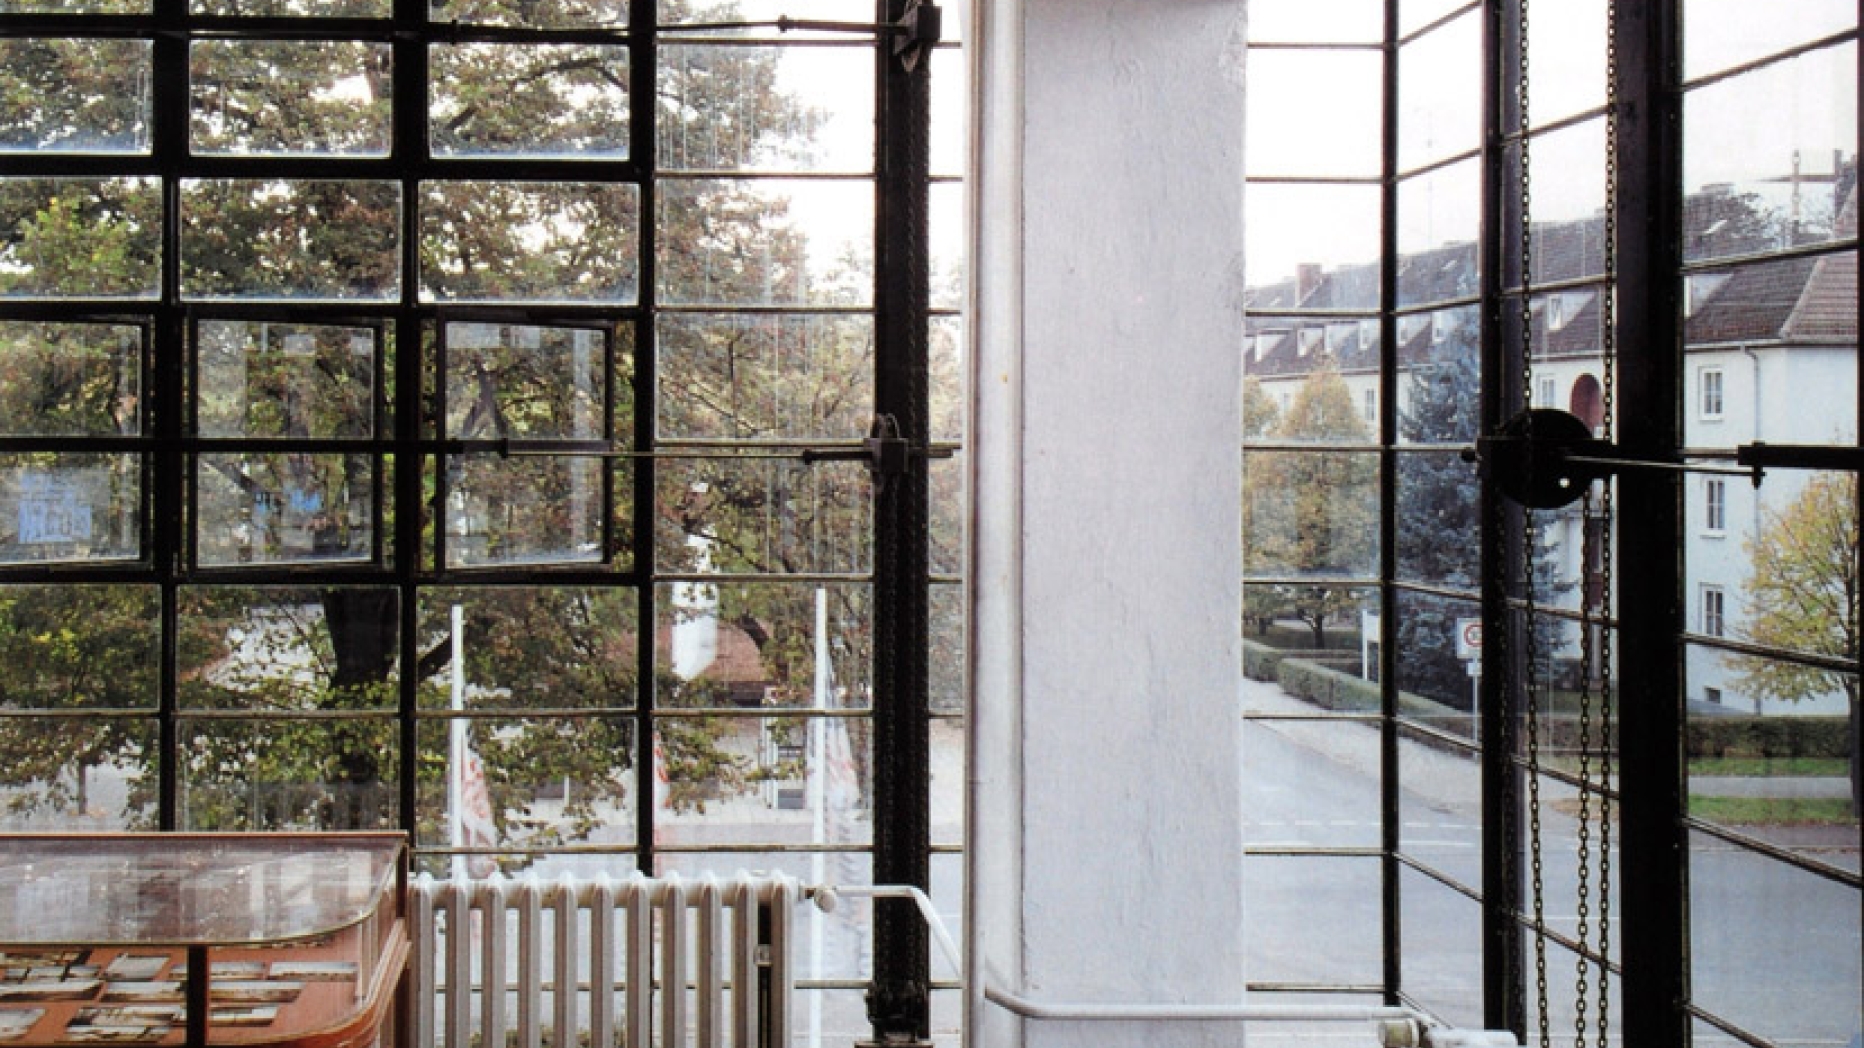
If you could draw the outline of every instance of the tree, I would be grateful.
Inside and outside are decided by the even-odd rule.
[[[1779,510],[1764,510],[1762,527],[1746,543],[1751,568],[1745,590],[1749,615],[1736,632],[1743,640],[1767,648],[1853,660],[1859,653],[1860,606],[1858,482],[1855,474],[1815,476],[1792,502]],[[1794,702],[1839,692],[1847,699],[1853,813],[1859,812],[1864,789],[1860,751],[1860,695],[1857,675],[1776,659],[1734,655],[1728,661],[1738,672],[1735,685],[1751,695]]]
[[[1253,465],[1245,472],[1245,570],[1257,576],[1361,576],[1371,571],[1377,547],[1376,457],[1362,452],[1320,450],[1253,452]],[[1337,444],[1362,443],[1370,439],[1344,378],[1329,358],[1305,379],[1273,434],[1278,440]],[[1327,623],[1361,604],[1352,590],[1318,581],[1314,584],[1275,584],[1280,613],[1291,615],[1309,627],[1316,648],[1323,647]],[[1249,612],[1259,619],[1270,613],[1260,601]]]
[[[1401,578],[1450,589],[1476,590],[1479,580],[1479,484],[1476,469],[1456,454],[1428,449],[1472,443],[1479,427],[1479,373],[1475,348],[1466,326],[1459,326],[1428,362],[1422,362],[1408,370],[1406,401],[1398,416],[1400,438],[1419,448],[1399,454],[1397,470],[1398,571]],[[1459,706],[1467,705],[1470,690],[1466,667],[1455,651],[1456,620],[1474,614],[1474,605],[1430,594],[1403,593],[1395,626],[1397,684],[1401,689]]]
[[[262,722],[187,719],[179,752],[189,823],[198,828],[393,825],[400,767],[394,711],[401,673],[411,668],[424,709],[448,706],[447,667],[463,658],[473,706],[512,713],[472,722],[506,838],[536,845],[584,834],[632,789],[633,719],[524,717],[523,710],[629,706],[642,691],[635,652],[667,624],[635,623],[632,589],[481,586],[425,593],[408,639],[394,588],[320,584],[184,588],[176,644],[181,709],[277,712]],[[181,280],[187,298],[393,301],[411,280],[427,301],[631,303],[640,221],[658,222],[660,299],[682,304],[851,303],[867,272],[858,256],[825,277],[807,270],[807,242],[780,187],[732,178],[663,183],[659,215],[640,216],[633,187],[618,184],[438,182],[406,201],[394,182],[230,179],[183,184]],[[364,326],[202,323],[196,401],[202,435],[277,438],[370,437],[374,354],[449,350],[446,406],[422,422],[456,439],[600,438],[632,431],[630,328],[449,324],[416,347]],[[729,439],[859,437],[871,413],[871,323],[829,316],[701,323],[669,318],[659,351],[663,433]],[[367,154],[387,140],[389,70],[384,45],[214,42],[192,48],[196,152]],[[663,463],[658,545],[666,569],[686,565],[700,539],[720,569],[762,572],[857,570],[866,561],[867,481],[859,467]],[[614,154],[627,143],[624,51],[610,46],[516,47],[434,47],[433,147],[438,155]],[[394,505],[371,517],[386,479],[374,454],[201,454],[194,517],[203,564],[360,561],[393,531]],[[479,454],[442,456],[424,479],[461,497],[423,522],[424,547],[445,536],[450,565],[585,560],[627,550],[628,468],[584,459],[507,460]],[[162,194],[152,179],[12,179],[0,184],[0,295],[152,297],[159,287]],[[33,587],[0,592],[0,649],[33,674],[0,674],[0,704],[29,709],[153,708],[159,659],[146,643],[160,620],[149,587]],[[658,81],[661,168],[754,167],[806,149],[821,118],[778,90],[770,48],[683,48]],[[142,393],[122,386],[141,366],[135,328],[96,339],[131,338],[128,366],[78,366],[90,357],[60,353],[79,325],[0,324],[0,356],[35,360],[33,369],[0,373],[0,433],[135,434]],[[104,40],[55,41],[0,72],[0,141],[44,150],[135,131],[140,112],[116,87]],[[83,792],[84,770],[110,763],[131,770],[133,800],[152,797],[155,768],[140,720],[100,718],[54,734],[23,718],[0,723],[0,781],[13,805],[58,809]],[[803,586],[727,586],[716,613],[752,642],[782,704],[802,705],[812,642]],[[700,717],[664,720],[658,742],[677,806],[742,787],[759,773],[720,738],[739,723]],[[423,726],[415,778],[425,807],[437,807],[446,751],[438,720]],[[714,682],[665,674],[651,684],[664,707],[725,702]],[[483,0],[470,15],[491,22],[546,18],[563,5]],[[843,631],[840,678],[859,688],[869,650],[859,628]],[[398,215],[419,208],[419,274],[400,272]],[[126,493],[125,539],[134,555],[140,460],[116,455]],[[571,781],[560,820],[533,813],[540,787]],[[837,591],[839,620],[865,622],[862,597]],[[464,608],[464,652],[454,651],[449,610]],[[216,373],[206,357],[223,347],[233,370]],[[682,21],[686,4],[670,3],[661,17]],[[58,466],[51,454],[11,465]],[[277,784],[260,804],[252,787]]]

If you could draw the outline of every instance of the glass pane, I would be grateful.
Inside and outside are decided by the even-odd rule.
[[[1376,186],[1337,186],[1252,184],[1246,195],[1245,246],[1249,285],[1245,306],[1260,309],[1373,309],[1378,307],[1377,260],[1380,222],[1379,192]]]
[[[203,15],[239,17],[328,18],[386,18],[392,14],[392,0],[189,0],[192,13]]]
[[[660,434],[664,438],[792,439],[853,440],[867,435],[873,409],[873,321],[867,316],[813,315],[809,316],[665,314],[658,317]]]
[[[1553,1044],[1574,1033],[1578,1017],[1573,990],[1580,975],[1579,955],[1549,939],[1545,952],[1548,982],[1551,988],[1546,1028]],[[1588,961],[1585,969],[1588,1002],[1585,1013],[1589,1032],[1594,1032],[1598,1015],[1606,1015],[1614,1038],[1624,1029],[1624,1011],[1619,977],[1612,976],[1602,981],[1597,963]],[[1528,1045],[1542,1043],[1537,1009],[1531,1008],[1526,1020]],[[1536,964],[1531,940],[1529,936],[1522,951],[1523,970],[1533,972]],[[1599,993],[1602,982],[1606,991],[1606,1000],[1601,1004]],[[1697,1041],[1704,1048],[1718,1043]]]
[[[204,319],[197,327],[197,422],[199,434],[210,437],[366,438],[375,434],[376,330],[366,328]]]
[[[968,170],[969,76],[966,56],[962,50],[940,48],[930,55],[931,113],[930,173],[935,177],[963,177]]]
[[[930,272],[929,305],[934,310],[960,310],[964,303],[966,248],[966,188],[962,183],[942,182],[928,187]]]
[[[1480,605],[1472,600],[1457,600],[1430,594],[1399,591],[1395,629],[1396,676],[1401,693],[1401,713],[1409,721],[1471,740],[1475,738],[1481,619]]]
[[[1858,676],[1785,660],[1733,655],[1693,645],[1687,649],[1690,710],[1686,736],[1691,814],[1821,861],[1839,862],[1843,853],[1833,848],[1849,834],[1854,842],[1859,822],[1853,802],[1855,765],[1850,757],[1848,705],[1856,702]]]
[[[1242,415],[1246,440],[1282,440],[1287,429],[1284,418],[1313,377],[1340,374],[1346,386],[1346,398],[1354,402],[1360,431],[1368,441],[1376,433],[1378,384],[1372,377],[1380,361],[1380,327],[1375,319],[1300,317],[1247,318],[1243,351],[1244,383]],[[1348,429],[1344,415],[1338,425]]]
[[[153,5],[145,0],[60,0],[0,0],[0,14],[78,14],[82,15],[99,14],[148,14]]]
[[[1698,833],[1691,836],[1689,860],[1690,913],[1689,972],[1692,1003],[1778,1045],[1847,1044],[1861,1024],[1860,1001],[1864,999],[1864,946],[1858,890]],[[1856,856],[1857,825],[1831,834]]]
[[[421,721],[418,733],[420,752],[439,758],[429,762],[418,782],[417,845],[432,847],[550,847],[568,843],[633,844],[638,803],[635,787],[635,727],[631,715],[585,716],[570,718],[441,718]],[[472,877],[489,875],[493,864],[484,857],[468,857],[464,864]],[[450,818],[449,797],[461,797],[458,818]],[[534,860],[513,856],[509,865],[513,871]],[[456,792],[449,789],[449,773],[463,780]]]
[[[1608,808],[1597,790],[1582,791],[1542,774],[1539,787],[1541,802],[1540,869],[1546,926],[1557,934],[1598,947],[1601,929],[1610,933],[1609,957],[1623,957],[1618,934],[1621,927],[1616,863],[1619,846],[1620,813],[1615,802]],[[1557,767],[1573,775],[1582,775],[1576,744],[1577,734],[1562,717],[1564,740],[1543,751],[1542,767]],[[1585,778],[1597,785],[1604,783],[1600,763],[1592,760]],[[1531,892],[1532,867],[1524,871],[1523,887]],[[1531,833],[1524,822],[1523,835],[1532,858]],[[1608,864],[1604,850],[1609,842],[1612,853]],[[1602,912],[1600,899],[1605,899],[1610,913]],[[1559,996],[1572,998],[1571,989]],[[1579,925],[1583,907],[1585,926]],[[1570,978],[1560,985],[1572,986]]]
[[[1476,245],[1479,238],[1480,166],[1476,161],[1465,161],[1402,181],[1399,188],[1399,302],[1405,306],[1472,298],[1479,293],[1480,278]]]
[[[364,559],[371,557],[377,489],[374,456],[292,453],[256,455],[202,455],[198,464],[197,557],[203,566]]]
[[[1254,176],[1320,176],[1376,178],[1381,170],[1381,107],[1383,63],[1378,51],[1301,51],[1257,50],[1249,56],[1246,127],[1249,171]],[[1327,134],[1313,134],[1316,127],[1328,128]],[[1318,84],[1328,85],[1325,91],[1315,89]]]
[[[1399,889],[1404,950],[1403,985],[1407,996],[1452,1029],[1483,1029],[1483,929],[1480,903],[1417,871],[1401,868]]]
[[[605,435],[607,341],[602,330],[473,323],[446,325],[446,436],[469,439],[600,439]]]
[[[964,490],[967,474],[965,460],[961,452],[949,458],[931,460],[928,464],[929,502],[929,570],[936,575],[960,575],[964,568],[964,541],[967,505]]]
[[[1564,0],[1556,5],[1544,5],[1533,10],[1529,86],[1529,116],[1531,125],[1537,128],[1604,105],[1606,93],[1607,25],[1605,0]]]
[[[1398,327],[1401,339],[1398,422],[1398,435],[1400,443],[1461,449],[1475,441],[1479,424],[1479,312],[1471,306],[1399,318]],[[1459,462],[1460,470],[1447,471],[1441,479],[1474,490],[1475,465]],[[1537,361],[1536,375],[1542,373]]]
[[[133,455],[64,453],[0,454],[0,563],[77,562],[133,559],[140,555],[143,478],[143,459]]]
[[[197,832],[392,830],[399,828],[397,725],[393,719],[328,721],[314,720],[199,721],[182,719],[176,756],[181,800],[180,829]]]
[[[399,603],[395,589],[383,587],[214,587],[185,588],[178,598],[178,660],[181,706],[196,709],[248,709],[257,711],[357,709],[394,709],[398,703]]]
[[[447,491],[444,514],[446,567],[480,567],[498,565],[598,563],[603,562],[608,501],[622,494],[609,486],[604,460],[585,456],[537,456],[520,458],[478,454],[446,457]],[[625,511],[618,506],[612,511],[617,517]]]
[[[661,646],[661,663],[669,673],[657,681],[661,708],[818,707],[864,709],[871,703],[871,588],[865,584],[756,583],[723,581],[663,584],[655,643]],[[824,653],[829,661],[824,674],[820,665]]]
[[[1530,150],[1530,173],[1534,176],[1532,197],[1534,282],[1543,283],[1604,276],[1604,225],[1606,149],[1602,117],[1533,138]]]
[[[633,303],[637,296],[638,252],[638,187],[626,184],[566,183],[436,182],[425,184],[421,216],[422,298],[434,301],[511,301]]]
[[[1243,842],[1248,847],[1378,847],[1380,840],[1380,796],[1377,772],[1378,728],[1371,724],[1290,720],[1245,720],[1243,737],[1244,797]]]
[[[1856,27],[1858,15],[1856,5],[1844,0],[1795,0],[1788,9],[1748,3],[1743,0],[1685,0],[1683,6],[1685,75],[1693,79]]]
[[[430,18],[437,23],[451,23],[518,26],[530,28],[591,28],[620,29],[626,26],[629,0],[436,0],[430,7]]]
[[[704,3],[693,0],[657,0],[658,16],[663,31],[676,30],[680,25],[704,24],[725,20],[736,21],[740,18],[758,22],[773,22],[782,15],[800,13],[795,5],[784,0],[740,0],[727,6]],[[875,8],[868,0],[811,0],[805,14],[812,19],[861,22],[874,20]],[[730,35],[751,38],[780,37],[787,40],[809,37],[805,31],[799,30],[783,33],[773,24],[730,31]],[[947,16],[945,34],[948,39],[953,35],[952,24],[958,20]],[[709,40],[723,34],[709,31],[705,35]],[[845,34],[831,34],[831,38],[845,38]]]
[[[968,377],[964,318],[960,316],[940,316],[929,319],[928,344],[929,367],[930,435],[934,442],[956,442],[963,439],[967,428],[967,385]]]
[[[1400,729],[1399,762],[1400,849],[1406,856],[1465,886],[1477,889],[1482,883],[1482,823],[1481,768],[1476,751],[1455,748],[1439,738],[1406,728]],[[1459,731],[1443,716],[1410,716],[1417,704],[1404,700],[1406,720],[1428,722],[1430,727],[1449,730],[1467,738],[1473,734],[1473,715],[1459,715],[1464,727]]]
[[[694,180],[661,183],[657,203],[659,239],[658,271],[661,301],[668,304],[787,305],[794,304],[860,306],[870,302],[874,188],[868,181]]]
[[[479,587],[424,590],[421,600],[422,662],[445,658],[423,682],[418,696],[423,707],[505,710],[588,708],[624,710],[637,705],[637,593],[629,588],[542,587]],[[451,664],[457,649],[466,652],[458,697],[453,694]],[[459,634],[455,634],[451,610],[460,609]]]
[[[1244,494],[1244,569],[1250,576],[1347,577],[1371,575],[1376,569],[1379,546],[1377,526],[1379,465],[1376,454],[1336,452],[1249,452],[1245,457]]]
[[[184,297],[199,299],[392,301],[399,295],[399,260],[400,188],[393,182],[335,181],[187,180],[182,181],[182,282]]]
[[[1395,0],[1399,7],[1401,34],[1412,33],[1466,5],[1467,0]]]
[[[0,228],[10,232],[0,243],[0,298],[155,298],[160,292],[160,223],[162,200],[158,181],[144,178],[83,179],[0,178]]]
[[[139,327],[98,323],[46,323],[18,320],[0,320],[0,436],[102,436],[135,435],[142,431],[141,369],[143,332]]]
[[[390,45],[350,41],[203,41],[190,44],[191,150],[200,155],[302,156],[307,155],[387,156],[390,144],[392,56]]]
[[[1402,171],[1477,149],[1482,137],[1482,65],[1481,12],[1472,8],[1446,24],[1403,45],[1399,52],[1401,84],[1400,99],[1399,167]],[[1369,138],[1376,144],[1376,131]],[[1367,91],[1376,99],[1377,91]]]
[[[153,708],[158,700],[160,592],[153,587],[54,585],[0,586],[0,664],[11,668],[0,691],[0,709]],[[109,750],[91,753],[75,748],[56,759],[93,767],[110,759]],[[26,722],[0,720],[0,738],[13,731]],[[23,732],[13,745],[22,745],[28,736]]]
[[[863,462],[802,463],[791,460],[761,459],[739,461],[717,458],[698,460],[661,459],[661,528],[657,558],[663,566],[728,573],[860,573],[870,569],[872,553],[872,483]]]
[[[1841,215],[1854,191],[1857,145],[1856,44],[1820,50],[1691,91],[1685,97],[1685,257],[1694,260],[1824,242],[1856,235],[1855,203],[1851,204],[1848,230],[1841,228]]]
[[[430,147],[436,157],[504,156],[624,159],[629,154],[629,69],[627,48],[590,45],[479,44],[437,45],[430,49]]]
[[[154,828],[155,819],[157,727],[153,718],[0,718],[0,787],[7,792],[7,804],[0,812],[0,828],[8,832],[91,832]]]
[[[1337,0],[1322,7],[1303,0],[1253,0],[1248,11],[1251,42],[1328,42],[1373,43],[1383,39],[1383,0]]]
[[[665,775],[664,797],[657,798],[656,839],[686,846],[729,843],[751,849],[776,845],[820,843],[855,846],[871,843],[872,729],[866,717],[729,717],[665,718],[657,721],[655,739]],[[824,811],[818,838],[814,807],[819,803]],[[728,825],[716,815],[726,810],[738,816]],[[769,857],[759,858],[759,867],[769,867]]]
[[[1381,978],[1380,868],[1377,858],[1329,857],[1244,856],[1244,883],[1250,886],[1245,902],[1245,965],[1252,981],[1314,985],[1378,985]]]
[[[1249,712],[1307,715],[1323,711],[1342,713],[1376,713],[1380,707],[1376,653],[1378,619],[1373,591],[1341,587],[1251,584],[1243,587],[1245,706]]]
[[[658,76],[660,115],[657,131],[662,171],[827,171],[856,174],[872,171],[874,160],[873,56],[868,50],[832,47],[772,47],[673,45],[661,49]]]
[[[150,146],[152,47],[148,40],[19,38],[0,41],[0,152],[148,153]]]
[[[929,708],[934,714],[962,714],[966,709],[965,693],[967,651],[965,628],[965,593],[961,583],[933,583],[928,590]],[[938,738],[942,725],[958,725],[957,721],[935,720],[933,724],[934,738]],[[934,742],[934,752],[939,753],[939,743]],[[952,758],[962,762],[961,752]],[[957,743],[961,751],[963,744],[960,738]]]
[[[1857,432],[1854,387],[1857,370],[1854,340],[1857,287],[1854,251],[1839,255],[1768,262],[1694,274],[1686,279],[1685,433],[1688,447],[1729,449],[1758,440],[1786,444],[1854,444]],[[1775,484],[1776,474],[1769,474],[1762,495],[1794,486],[1794,478]]]

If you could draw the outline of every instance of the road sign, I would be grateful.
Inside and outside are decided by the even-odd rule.
[[[1479,618],[1462,618],[1455,621],[1457,657],[1466,660],[1480,659],[1482,643],[1482,624]]]

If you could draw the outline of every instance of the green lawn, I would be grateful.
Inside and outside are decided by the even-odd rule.
[[[1689,800],[1689,814],[1705,820],[1732,825],[1853,825],[1858,820],[1852,815],[1850,800],[1842,798],[1817,798],[1809,799],[1708,797],[1692,795]]]
[[[1849,773],[1848,761],[1842,758],[1738,758],[1727,757],[1723,758],[1698,758],[1689,761],[1689,773],[1693,776],[1750,776],[1773,777],[1803,776],[1822,777],[1846,777]]]

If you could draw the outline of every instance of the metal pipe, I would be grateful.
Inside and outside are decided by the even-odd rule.
[[[1141,1021],[1284,1022],[1356,1022],[1407,1021],[1422,1024],[1429,1020],[1422,1012],[1404,1006],[1284,1005],[1066,1002],[1038,1001],[996,986],[985,985],[984,998],[1023,1018],[1048,1021]]]

